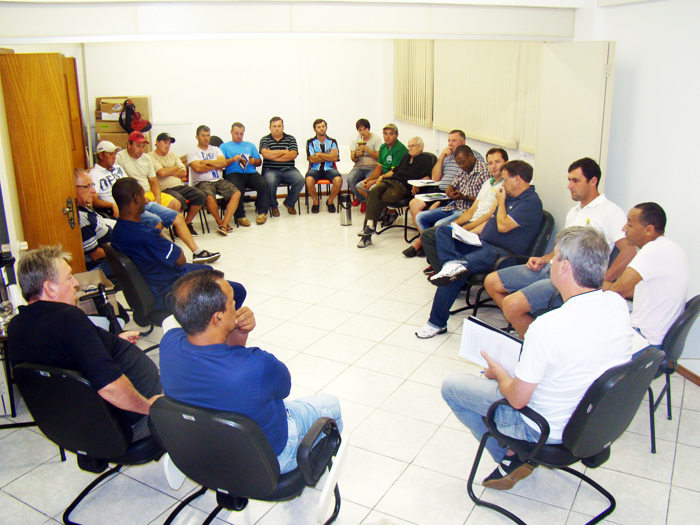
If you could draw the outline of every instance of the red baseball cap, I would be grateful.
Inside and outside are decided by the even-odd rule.
[[[141,143],[150,143],[146,139],[142,132],[136,131],[134,131],[130,133],[129,138],[128,140],[131,141]]]

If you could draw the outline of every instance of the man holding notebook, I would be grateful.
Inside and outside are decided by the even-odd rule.
[[[442,384],[442,396],[461,422],[467,426],[477,439],[481,439],[486,429],[482,419],[493,402],[505,397],[512,407],[499,407],[496,416],[497,427],[504,435],[537,443],[539,432],[536,425],[515,410],[528,405],[549,422],[550,432],[547,443],[560,444],[564,428],[590,385],[608,369],[628,361],[632,357],[634,332],[625,300],[618,295],[601,289],[608,263],[609,247],[604,235],[593,227],[575,226],[562,230],[556,237],[550,277],[563,299],[563,306],[539,317],[531,324],[525,338],[519,360],[512,375],[485,352],[480,352],[488,366],[484,371],[484,377],[468,374],[454,374],[447,377]],[[532,472],[534,466],[521,460],[508,449],[500,447],[494,438],[486,442],[487,450],[499,465],[481,484],[500,490],[508,490]]]

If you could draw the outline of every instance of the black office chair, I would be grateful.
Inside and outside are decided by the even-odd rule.
[[[181,502],[164,523],[169,525],[180,511],[209,488],[216,491],[217,506],[203,524],[209,524],[223,508],[239,511],[244,509],[249,499],[268,501],[283,501],[298,496],[306,486],[315,486],[327,467],[330,471],[332,460],[340,446],[341,438],[335,421],[330,418],[319,418],[304,438],[297,454],[298,468],[288,473],[280,475],[279,463],[270,445],[259,426],[249,418],[235,413],[203,408],[161,397],[151,407],[150,415],[156,435],[167,451],[173,463],[185,476],[202,485],[200,489]],[[340,492],[335,484],[335,508],[326,525],[336,520],[340,507]],[[312,445],[321,434],[326,434],[317,445]]]
[[[650,385],[648,390],[649,402],[651,445],[651,452],[656,454],[655,427],[655,412],[666,394],[667,414],[667,419],[672,420],[671,393],[671,386],[670,377],[677,369],[677,362],[683,352],[687,335],[700,314],[700,295],[694,297],[686,303],[685,310],[670,327],[662,342],[661,349],[665,355],[656,373],[655,378],[665,375],[666,381],[656,401]]]
[[[561,445],[545,445],[549,432],[549,425],[543,417],[527,406],[517,411],[536,423],[541,433],[539,441],[534,443],[505,436],[498,431],[494,419],[497,408],[502,405],[510,406],[506,400],[502,399],[491,405],[484,420],[487,430],[481,441],[467,484],[469,496],[478,505],[492,509],[521,525],[526,525],[523,521],[504,508],[476,497],[472,485],[488,438],[495,438],[501,446],[509,448],[516,453],[521,461],[565,471],[581,479],[608,499],[610,506],[587,523],[597,523],[614,511],[616,503],[614,497],[602,487],[584,474],[568,466],[580,461],[588,468],[597,468],[610,458],[610,445],[623,434],[633,419],[663,357],[663,353],[650,347],[635,359],[606,371],[590,386],[564,429]]]
[[[412,243],[415,239],[419,237],[419,233],[410,238],[408,236],[408,230],[418,231],[417,227],[408,225],[408,209],[410,201],[414,198],[412,194],[397,202],[387,205],[387,209],[396,211],[399,216],[404,216],[404,220],[403,224],[397,224],[395,223],[381,229],[377,226],[376,233],[378,235],[392,228],[404,228],[404,238],[407,243]],[[434,167],[437,162],[437,156],[430,152],[424,152],[431,157],[431,167]]]
[[[45,436],[61,448],[76,453],[78,466],[83,470],[101,475],[86,487],[63,513],[63,522],[68,525],[74,524],[70,519],[70,514],[90,492],[104,480],[119,471],[123,465],[138,465],[158,460],[165,452],[153,437],[149,436],[132,443],[132,430],[123,413],[102,399],[92,388],[89,381],[80,373],[76,371],[29,363],[21,363],[13,368],[14,379],[27,406],[36,423]],[[116,463],[116,466],[106,471],[109,463]],[[66,454],[61,450],[62,461]]]
[[[524,254],[516,254],[504,256],[495,261],[494,266],[490,272],[478,273],[469,274],[465,283],[466,297],[466,306],[452,311],[449,313],[454,314],[473,309],[472,315],[476,316],[478,309],[483,307],[494,308],[499,308],[488,295],[482,299],[485,292],[484,283],[486,276],[490,273],[504,267],[509,266],[517,262],[521,263],[526,263],[530,257],[539,257],[545,254],[554,226],[555,221],[552,215],[547,211],[543,211],[543,219],[537,234]],[[479,289],[474,303],[470,303],[470,293],[472,287],[479,287]]]
[[[124,254],[109,244],[105,244],[103,247],[110,265],[113,271],[120,281],[125,298],[133,312],[133,319],[138,325],[151,327],[145,332],[141,332],[142,336],[150,334],[155,326],[161,326],[163,320],[171,314],[167,309],[156,309],[155,304],[155,299],[143,276],[134,263]]]

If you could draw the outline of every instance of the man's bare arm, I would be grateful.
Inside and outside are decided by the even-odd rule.
[[[156,177],[149,177],[148,180],[150,187],[151,191],[154,196],[154,200],[157,204],[161,204],[161,194],[159,185]]]
[[[284,154],[288,152],[288,150],[271,150],[266,148],[260,150],[260,154],[264,159],[274,161],[279,160]]]
[[[498,382],[500,391],[513,408],[520,409],[526,406],[530,401],[532,395],[538,385],[534,383],[525,382],[516,377],[514,378],[498,363],[493,360],[486,352],[482,351],[481,354],[488,363],[488,367],[484,371],[484,375],[489,379],[494,379]]]
[[[442,172],[444,158],[452,154],[450,147],[446,147],[441,153],[435,165],[432,170],[432,179],[435,181],[440,181],[443,176],[443,170]]]
[[[151,404],[158,396],[147,399],[143,396],[135,389],[130,381],[125,375],[121,375],[118,379],[99,390],[98,393],[103,399],[114,406],[123,410],[148,415]]]
[[[622,238],[614,244],[618,248],[619,252],[615,259],[609,267],[605,275],[605,281],[614,281],[623,274],[624,271],[635,256],[637,252],[636,247],[628,242],[627,238]]]
[[[157,171],[156,172],[157,177],[162,178],[170,176],[174,176],[178,178],[182,179],[186,177],[186,170],[177,166],[173,166],[169,168],[162,168]]]
[[[627,267],[619,278],[613,283],[604,282],[603,289],[608,289],[617,293],[627,300],[633,297],[635,286],[642,280],[642,276],[634,269],[630,267]]]
[[[177,260],[175,261],[175,265],[179,267],[184,266],[182,265],[186,264],[186,258],[184,253],[185,252],[181,250],[181,252]]]
[[[507,213],[507,208],[505,204],[506,194],[505,189],[502,187],[496,190],[496,200],[498,204],[497,217],[497,228],[500,233],[506,233],[520,226],[513,220]]]
[[[461,214],[454,222],[461,226],[469,222],[472,218],[478,206],[478,202],[475,202],[472,206]]]

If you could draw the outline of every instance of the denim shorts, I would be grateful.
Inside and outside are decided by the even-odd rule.
[[[518,291],[522,292],[528,302],[532,313],[548,309],[551,298],[556,294],[557,290],[554,286],[549,278],[551,265],[547,264],[541,269],[537,271],[533,271],[529,269],[524,265],[520,265],[503,269],[497,271],[498,276],[502,284],[508,293],[513,293]],[[558,307],[562,304],[559,300]]]
[[[178,215],[178,212],[154,202],[150,202],[146,204],[146,211],[141,216],[142,223],[143,223],[147,226],[155,228],[159,222],[162,223],[165,228],[171,227]]]

